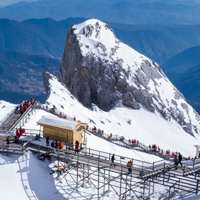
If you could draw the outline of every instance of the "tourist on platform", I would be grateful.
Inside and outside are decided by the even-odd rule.
[[[10,144],[9,137],[8,135],[6,138],[6,144],[9,145]]]
[[[129,160],[127,164],[128,172],[128,174],[132,174],[132,170],[133,162],[132,160]]]
[[[115,167],[115,162],[114,164],[115,158],[115,154],[112,154],[111,159],[111,166]]]
[[[174,163],[175,169],[177,169],[178,163],[178,158],[176,154],[174,157]]]
[[[46,140],[46,146],[49,146],[49,137],[47,135]]]
[[[75,152],[78,153],[79,151],[79,147],[80,145],[78,141],[76,139],[75,146]]]
[[[58,148],[58,142],[59,141],[55,140],[55,146],[53,147]]]
[[[54,141],[51,142],[51,147],[54,148],[55,146]]]
[[[180,163],[181,168],[182,166],[182,160],[183,158],[180,152],[178,155],[178,162],[177,167]]]

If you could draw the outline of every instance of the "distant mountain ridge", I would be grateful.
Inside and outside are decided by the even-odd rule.
[[[32,19],[21,22],[5,19],[0,19],[0,51],[15,51],[30,54],[43,55],[52,57],[61,58],[63,53],[66,33],[73,24],[83,22],[84,18],[71,18],[61,21],[57,21],[50,19]],[[195,25],[191,26],[185,25],[169,25],[163,26],[159,25],[127,25],[112,23],[108,23],[113,29],[117,36],[122,40],[138,51],[153,59],[159,63],[165,63],[169,58],[186,49],[194,46],[200,44],[200,25]],[[15,39],[17,34],[17,40]]]
[[[200,95],[199,91],[200,85],[200,46],[196,46],[191,48],[190,48],[178,54],[170,59],[164,64],[164,68],[167,74],[175,85],[177,86],[179,90],[183,93],[196,109],[200,112]]]
[[[200,44],[199,46],[195,46],[187,49],[179,53],[168,60],[164,63],[165,68],[167,72],[171,73],[174,72],[183,73],[188,70],[189,70],[194,67],[200,65]]]
[[[41,0],[34,2],[23,2],[0,9],[0,17],[5,18],[21,20],[32,18],[45,18],[64,19],[70,17],[81,17],[86,18],[95,17],[107,21],[120,23],[137,24],[198,24],[200,20],[200,5],[199,1],[195,0],[170,0],[166,1],[160,0],[141,0],[137,1],[129,0],[88,0],[83,3],[83,0]]]
[[[0,19],[0,51],[15,51],[24,53],[28,54],[43,55],[53,57],[61,57],[63,51],[63,47],[64,35],[66,34],[66,30],[74,23],[80,21],[80,19],[70,19],[63,21],[58,22],[54,20],[48,19],[44,19],[36,20],[32,19],[21,22],[19,22],[12,20],[4,19]]]
[[[46,96],[45,90],[43,84],[43,73],[46,71],[50,71],[55,74],[58,72],[59,62],[57,59],[55,59],[43,56],[29,55],[16,52],[0,52],[0,99],[2,99],[16,103],[24,99],[32,97],[37,97],[38,100],[43,101],[45,100]]]
[[[120,40],[128,44],[133,48],[161,64],[165,63],[161,66],[166,66],[165,69],[169,68],[169,73],[173,68],[182,71],[182,66],[186,64],[188,61],[198,66],[198,53],[196,59],[190,59],[189,54],[181,58],[184,62],[180,62],[181,65],[170,68],[170,60],[177,57],[176,55],[184,50],[199,44],[200,46],[200,25],[150,25],[135,25],[108,23]],[[62,58],[64,47],[66,33],[72,25],[83,21],[83,18],[72,18],[60,21],[49,19],[32,19],[21,22],[5,19],[0,19],[0,52],[17,52],[24,55],[35,55],[58,59]],[[175,74],[171,73],[172,74],[168,74],[171,79],[196,108],[198,104],[199,98],[189,98],[192,96],[186,92],[188,85],[180,86],[182,78],[177,74],[177,82],[174,78]],[[12,96],[9,92],[5,96]],[[0,97],[3,98],[4,94],[1,93]],[[6,63],[2,68],[6,69]],[[188,75],[188,80],[192,80]],[[0,87],[6,87],[5,84]],[[27,68],[30,66],[27,63]],[[183,59],[187,57],[187,60]],[[17,61],[19,65],[19,60],[17,60]]]

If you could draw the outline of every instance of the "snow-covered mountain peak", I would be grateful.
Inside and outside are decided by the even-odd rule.
[[[118,41],[113,33],[109,28],[107,24],[99,20],[95,19],[90,19],[78,25],[74,25],[73,27],[75,31],[74,32],[78,35],[94,41],[103,43],[107,45],[109,44],[111,45],[115,45]]]
[[[138,69],[138,67],[144,60],[148,60],[148,58],[146,58],[141,54],[136,51],[125,44],[121,42],[120,42],[113,32],[111,28],[105,23],[99,20],[95,19],[90,19],[80,24],[76,25],[73,26],[74,32],[77,37],[79,44],[81,48],[81,51],[83,55],[87,56],[91,55],[96,57],[96,58],[100,57],[106,61],[106,62],[111,63],[116,62],[116,60],[119,62],[123,62],[123,67],[127,70],[128,68],[132,68],[132,72],[134,69],[134,71]]]
[[[92,108],[93,103],[104,111],[109,111],[117,107],[124,106],[134,109],[145,109],[151,112],[157,112],[167,120],[173,119],[181,125],[185,131],[191,134],[200,133],[200,120],[199,116],[192,107],[188,104],[183,96],[173,85],[162,71],[159,65],[130,47],[119,40],[108,26],[104,23],[95,19],[91,19],[77,25],[75,24],[69,32],[63,58],[63,62],[61,67],[60,80],[66,85],[69,90],[84,106]]]

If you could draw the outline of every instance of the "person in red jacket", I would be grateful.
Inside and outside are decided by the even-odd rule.
[[[18,129],[16,129],[16,137],[19,139],[21,135],[20,134],[20,130]]]
[[[78,153],[79,151],[79,145],[80,145],[78,141],[76,139],[75,146],[75,152]]]

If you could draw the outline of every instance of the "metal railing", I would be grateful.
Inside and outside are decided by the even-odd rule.
[[[29,114],[33,111],[35,104],[34,105],[30,105],[28,109],[27,107],[27,110],[13,123],[9,129],[11,132],[11,130],[15,130],[15,129],[20,127],[23,126],[27,118],[28,116],[29,118]]]

